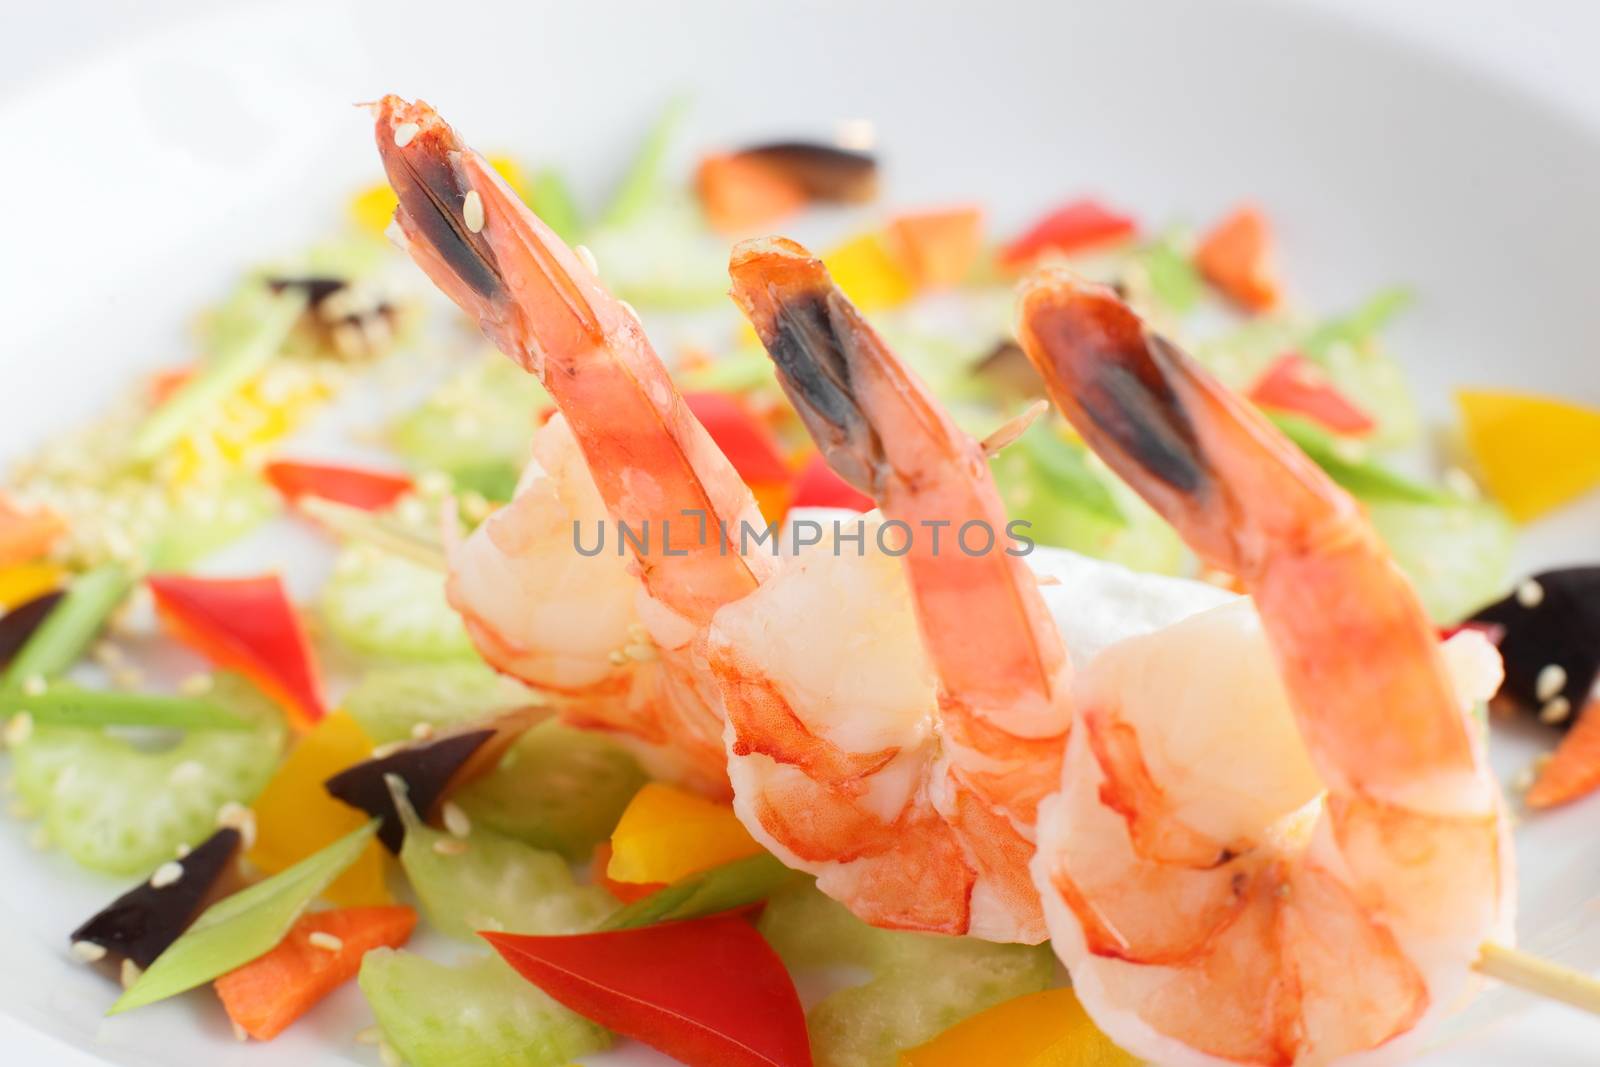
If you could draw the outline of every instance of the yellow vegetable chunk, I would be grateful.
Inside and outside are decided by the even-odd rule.
[[[976,1064],[992,1064],[1010,1067],[1133,1067],[1141,1061],[1118,1048],[1093,1023],[1070,988],[1058,988],[1023,996],[1003,1003],[955,1025],[927,1043],[900,1053],[900,1067],[969,1067]]]
[[[1520,522],[1528,522],[1600,486],[1600,409],[1543,396],[1509,391],[1459,390],[1456,398],[1462,413],[1468,445],[1493,496]]]
[[[836,284],[862,312],[867,312],[891,307],[907,302],[915,292],[913,282],[879,233],[867,233],[849,240],[823,257],[824,263]]]
[[[298,741],[254,804],[256,840],[247,857],[268,874],[278,873],[367,823],[369,816],[332,798],[322,785],[329,777],[371,757],[373,744],[359,724],[347,712],[333,711]],[[385,881],[383,848],[374,838],[353,864],[326,890],[325,897],[338,906],[371,906],[392,903]]]
[[[386,182],[380,182],[365,189],[355,195],[350,202],[351,216],[360,229],[381,236],[388,228],[398,204],[398,198]]]
[[[648,783],[635,796],[622,815],[612,835],[612,854],[605,873],[612,880],[628,883],[665,883],[760,852],[761,848],[740,823],[729,804],[714,802],[677,788],[659,783]]]
[[[64,570],[56,564],[45,561],[34,561],[0,569],[0,612],[7,611],[58,588],[62,582]]]

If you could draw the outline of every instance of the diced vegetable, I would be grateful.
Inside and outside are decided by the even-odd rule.
[[[1420,420],[1406,380],[1397,363],[1383,351],[1377,334],[1412,301],[1407,289],[1389,289],[1380,292],[1352,312],[1328,319],[1275,354],[1292,347],[1322,367],[1335,389],[1376,422],[1372,440],[1382,445],[1396,447],[1413,444],[1420,432]]]
[[[522,976],[580,1014],[685,1062],[726,1067],[808,1067],[812,1063],[803,1013],[793,983],[777,956],[750,924],[737,917],[712,917],[633,929],[560,937],[487,933],[483,935]]]
[[[1296,353],[1287,353],[1276,360],[1248,391],[1249,398],[1258,405],[1307,418],[1336,433],[1352,436],[1370,434],[1377,427],[1372,418],[1342,395],[1318,366]]]
[[[608,840],[596,846],[591,866],[591,872],[594,883],[602,888],[623,904],[633,904],[667,887],[662,883],[639,883],[619,882],[610,878],[607,873],[612,851]]]
[[[744,907],[764,900],[783,887],[797,880],[798,875],[769,854],[762,853],[690,875],[631,902],[607,920],[601,929],[622,929],[700,917]]]
[[[649,132],[625,175],[619,188],[601,217],[601,226],[624,227],[637,220],[662,196],[663,178],[667,152],[687,112],[687,101],[681,97],[670,100]]]
[[[55,605],[12,660],[0,683],[0,688],[15,688],[32,679],[53,677],[72,667],[98,633],[108,617],[127,595],[133,583],[126,568],[113,562],[75,578],[62,599]]]
[[[1487,390],[1459,390],[1456,397],[1463,419],[1467,442],[1493,496],[1520,522],[1528,522],[1600,486],[1600,409],[1529,393]]]
[[[57,515],[45,508],[24,507],[0,491],[0,567],[8,567],[32,561],[43,555],[65,531],[64,523]]]
[[[0,571],[0,613],[10,611],[24,604],[59,588],[66,576],[62,568],[55,564],[44,560],[36,560],[3,567]]]
[[[404,951],[377,949],[365,955],[358,980],[385,1038],[409,1067],[562,1067],[577,1058],[610,1046],[610,1036],[603,1028],[572,1012],[523,979],[497,954],[451,967]]]
[[[1137,233],[1137,224],[1131,217],[1108,209],[1096,201],[1081,199],[1069,202],[1045,216],[1000,251],[999,258],[1002,265],[1013,267],[1021,266],[1047,252],[1067,254],[1129,238]]]
[[[275,873],[288,868],[366,823],[368,816],[329,796],[323,783],[336,774],[369,758],[374,744],[348,712],[337,711],[324,718],[300,738],[253,804],[257,836],[248,856],[264,873]],[[346,906],[387,904],[391,900],[385,884],[383,849],[374,841],[328,888],[325,895],[333,903]]]
[[[820,453],[813,453],[806,462],[797,478],[790,507],[843,508],[863,512],[871,511],[876,505],[872,499],[851,486],[835,473]]]
[[[19,690],[0,691],[0,719],[26,711],[35,724],[87,727],[122,726],[184,730],[197,729],[250,730],[255,724],[232,713],[214,700],[136,692],[87,690],[67,683],[55,683],[42,692],[26,693]]]
[[[1177,236],[1169,234],[1151,243],[1135,254],[1133,262],[1143,273],[1142,282],[1149,295],[1158,305],[1158,311],[1175,316],[1183,316],[1193,311],[1204,295],[1204,284],[1191,259],[1180,249]]]
[[[977,939],[880,930],[867,925],[812,888],[779,893],[768,903],[758,926],[789,967],[798,970],[852,966],[866,968],[873,976],[864,984],[840,990],[816,1004],[807,1016],[818,1067],[894,1067],[901,1050],[916,1047],[957,1023],[1006,1000],[1044,990],[1054,982],[1055,960],[1049,947],[989,943]]]
[[[1249,311],[1260,312],[1269,310],[1279,302],[1280,288],[1273,260],[1271,230],[1265,216],[1251,204],[1235,210],[1202,237],[1196,251],[1195,261],[1202,274],[1225,295]]]
[[[209,579],[175,575],[152,575],[147,579],[159,615],[170,632],[217,665],[246,675],[283,706],[300,725],[315,723],[325,712],[318,670],[299,618],[277,575],[228,579]]]
[[[349,204],[351,218],[361,230],[375,235],[382,235],[393,220],[395,211],[398,206],[398,198],[386,182],[379,182],[363,189],[353,196]]]
[[[969,206],[957,208],[903,214],[891,219],[885,228],[885,241],[917,289],[939,288],[959,285],[972,273],[981,252],[983,239],[983,219],[981,209]]]
[[[701,423],[747,485],[786,483],[791,479],[792,473],[772,432],[733,397],[725,393],[707,392],[685,392],[685,403]]]
[[[304,496],[312,496],[368,510],[380,510],[389,506],[412,489],[411,478],[401,475],[347,466],[286,461],[275,461],[265,465],[263,471],[267,479],[284,497],[292,502]]]
[[[261,956],[280,943],[309,904],[360,855],[376,831],[375,819],[296,865],[224,899],[208,908],[193,925],[156,960],[110,1009],[111,1015],[144,1006],[202,985]]]
[[[1600,699],[1590,699],[1576,714],[1576,723],[1559,744],[1524,798],[1530,808],[1540,809],[1561,805],[1588,795],[1600,787],[1600,709]]]
[[[705,157],[697,168],[695,183],[697,193],[710,225],[717,230],[728,233],[741,233],[779,220],[800,210],[808,200],[805,190],[796,180],[764,161],[734,153],[719,153]]]
[[[835,248],[823,257],[827,270],[837,285],[861,311],[866,312],[891,308],[904,303],[914,295],[913,281],[881,234],[868,232],[850,239]]]
[[[106,950],[106,960],[114,966],[126,958],[142,969],[148,967],[186,930],[207,903],[230,884],[237,875],[235,861],[242,841],[240,831],[223,827],[182,857],[167,862],[176,864],[178,878],[157,888],[148,878],[92,916],[71,934],[71,944],[88,943]]]
[[[512,484],[528,457],[535,427],[534,414],[549,399],[535,377],[525,373],[497,353],[482,358],[450,379],[427,400],[390,426],[389,442],[419,470],[437,470],[451,475],[465,488],[468,472],[510,469]]]
[[[197,493],[180,491],[172,500],[160,532],[147,547],[146,557],[150,570],[180,572],[252,532],[275,513],[278,502],[269,487],[251,472],[237,472],[210,490]]]
[[[932,1041],[901,1053],[898,1067],[966,1067],[981,1063],[1003,1064],[1014,1067],[1136,1067],[1141,1061],[1119,1049],[1096,1027],[1070,988],[1059,988],[1019,997],[995,1006],[946,1030]]]
[[[471,940],[481,930],[563,934],[592,929],[616,907],[608,894],[596,886],[578,886],[567,862],[556,853],[539,850],[488,829],[467,824],[465,834],[436,830],[422,823],[402,796],[395,799],[406,831],[399,859],[433,926],[445,935]]]
[[[1522,581],[1509,595],[1476,611],[1469,622],[1492,632],[1506,671],[1503,684],[1496,698],[1497,707],[1535,717],[1566,730],[1571,727],[1600,676],[1600,565],[1547,570]]]
[[[353,650],[370,655],[408,661],[474,659],[477,655],[460,617],[445,598],[445,576],[399,555],[368,545],[352,545],[341,552],[319,600],[320,616],[334,636]]]
[[[1483,502],[1462,502],[1445,507],[1385,500],[1372,500],[1367,504],[1370,518],[1397,561],[1413,581],[1422,600],[1435,621],[1446,625],[1457,621],[1503,590],[1509,569],[1514,533],[1510,523],[1498,508]]]
[[[353,907],[302,915],[277,947],[216,979],[215,988],[230,1019],[251,1038],[264,1041],[273,1038],[345,982],[357,976],[366,953],[376,948],[397,948],[407,941],[416,923],[416,913],[406,906]]]
[[[611,879],[624,882],[670,883],[691,874],[758,853],[762,850],[742,825],[730,805],[712,801],[673,786],[652,782],[638,791],[622,815],[612,835],[612,856],[606,872]]]
[[[538,848],[554,851],[573,861],[586,860],[596,845],[608,839],[628,803],[646,780],[634,757],[601,733],[574,729],[552,719],[533,728],[510,747],[495,770],[463,786],[453,797],[473,821]]]
[[[419,725],[438,732],[517,707],[536,703],[535,694],[478,661],[398,664],[370,669],[346,695],[344,706],[376,744],[412,739]]]
[[[119,874],[142,872],[171,857],[178,846],[196,842],[208,836],[223,804],[250,802],[270,778],[281,750],[283,731],[275,711],[240,680],[221,678],[215,699],[255,725],[249,730],[198,730],[187,733],[176,744],[158,751],[146,751],[130,741],[93,728],[38,725],[13,753],[19,794],[39,811],[51,840],[76,861],[89,868]]]

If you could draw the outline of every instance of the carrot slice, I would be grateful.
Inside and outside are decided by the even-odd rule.
[[[808,197],[804,187],[770,164],[741,155],[718,154],[709,156],[702,161],[696,174],[696,187],[708,220],[714,228],[727,232],[737,232],[771,222],[797,211],[807,203]]]
[[[1248,310],[1257,312],[1269,310],[1278,303],[1280,291],[1272,256],[1272,243],[1270,227],[1264,215],[1255,206],[1247,205],[1237,209],[1225,218],[1202,239],[1195,255],[1196,266],[1209,281],[1227,296]]]
[[[273,950],[215,980],[215,988],[231,1020],[253,1039],[270,1040],[339,986],[357,975],[365,952],[378,947],[399,947],[408,939],[418,919],[415,910],[401,905],[340,909],[304,915]]]
[[[1580,798],[1600,787],[1600,699],[1592,699],[1580,713],[1575,724],[1562,740],[1525,797],[1528,806],[1534,808],[1549,808]]]

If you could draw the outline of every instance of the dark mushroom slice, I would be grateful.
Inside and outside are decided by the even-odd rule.
[[[550,716],[549,710],[528,708],[507,713],[484,722],[402,746],[346,769],[325,782],[325,789],[337,799],[382,820],[378,836],[390,851],[398,854],[404,839],[404,828],[385,777],[396,774],[405,784],[410,802],[424,820],[432,821],[454,790],[495,768],[513,742],[530,728]]]
[[[26,602],[7,612],[0,614],[0,665],[6,664],[16,655],[45,620],[64,594],[62,590],[57,590],[42,595]]]
[[[1498,634],[1498,643],[1505,665],[1506,679],[1495,699],[1497,708],[1537,716],[1543,722],[1568,728],[1588,701],[1600,675],[1600,565],[1549,570],[1524,580],[1509,596],[1478,611],[1469,622]]]
[[[233,891],[241,880],[235,863],[242,841],[239,830],[224,827],[179,859],[163,864],[150,878],[123,894],[71,933],[73,953],[86,961],[109,965],[114,970],[126,959],[143,970],[165,951],[211,903]]]
[[[1020,398],[1045,397],[1044,382],[1016,341],[1007,340],[998,343],[989,353],[972,366],[973,375],[991,384],[1002,393]]]
[[[797,141],[783,141],[748,147],[735,154],[740,158],[760,162],[793,181],[813,200],[843,203],[862,203],[872,200],[878,192],[878,163],[872,154],[821,143]]]

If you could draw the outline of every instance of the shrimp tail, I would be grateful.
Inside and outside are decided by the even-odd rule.
[[[822,263],[798,244],[782,237],[748,240],[736,246],[731,257],[732,296],[745,313],[774,362],[780,383],[831,467],[854,488],[877,500],[891,470],[881,439],[853,381],[863,376],[863,343],[878,342],[870,327],[834,286]]]
[[[1110,290],[1057,270],[1041,272],[1028,280],[1021,295],[1018,334],[1022,347],[1045,381],[1053,400],[1100,457],[1181,532],[1207,564],[1248,580],[1260,573],[1274,547],[1301,539],[1306,513],[1328,515],[1330,536],[1347,534],[1356,503],[1249,405],[1219,383],[1177,347],[1153,332]]]

